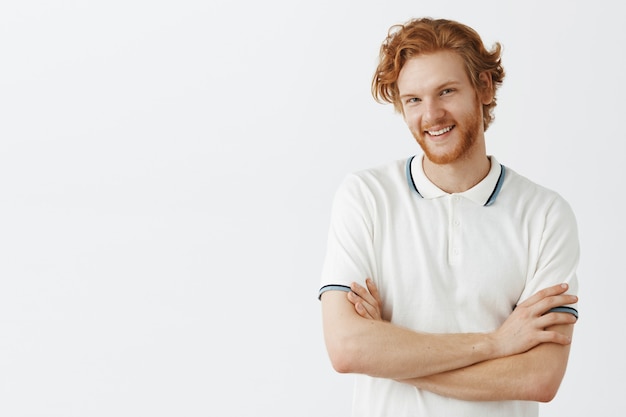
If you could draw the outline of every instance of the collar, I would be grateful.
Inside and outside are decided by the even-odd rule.
[[[495,157],[489,156],[491,163],[490,171],[486,177],[480,182],[470,189],[461,193],[455,193],[483,206],[488,206],[494,203],[501,189],[505,175],[505,167],[497,162]],[[430,199],[438,198],[449,194],[439,188],[429,180],[423,170],[422,157],[417,159],[414,155],[407,160],[406,167],[407,180],[410,188],[421,198]]]

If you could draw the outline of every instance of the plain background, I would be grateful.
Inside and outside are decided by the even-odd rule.
[[[543,416],[617,415],[624,412],[622,382],[625,372],[623,326],[624,178],[625,31],[617,3],[608,1],[318,1],[314,2],[189,0],[13,1],[0,4],[0,416],[347,416],[350,411],[352,376],[334,373],[324,350],[317,295],[332,196],[340,180],[348,173],[419,152],[398,114],[371,99],[369,88],[379,46],[390,26],[416,16],[450,17],[475,27],[487,45],[500,40],[507,77],[499,95],[495,124],[487,132],[488,152],[520,173],[561,193],[573,206],[579,222],[582,256],[579,270],[581,303],[568,370],[557,399],[541,408]]]

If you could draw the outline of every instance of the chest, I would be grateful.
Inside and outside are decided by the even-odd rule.
[[[494,329],[509,315],[520,296],[531,273],[533,261],[529,248],[535,244],[524,218],[513,213],[506,215],[498,211],[497,207],[481,207],[456,195],[388,213],[373,236],[377,250],[376,269],[384,306],[391,306],[384,312],[389,318],[403,325],[426,331],[484,331]]]

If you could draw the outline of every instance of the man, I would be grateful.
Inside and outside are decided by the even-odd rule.
[[[455,21],[422,18],[392,27],[383,45],[371,88],[377,101],[393,103],[422,149],[422,154],[349,175],[336,191],[320,292],[325,343],[333,366],[338,372],[356,374],[353,408],[354,416],[538,416],[538,402],[550,401],[556,394],[566,369],[574,323],[577,319],[577,267],[579,251],[576,221],[570,207],[559,194],[536,184],[504,166],[486,152],[484,132],[492,122],[497,90],[504,78],[499,43],[490,52],[474,30]]]

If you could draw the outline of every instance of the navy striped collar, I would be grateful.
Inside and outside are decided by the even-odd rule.
[[[491,167],[489,173],[480,183],[468,190],[458,194],[484,206],[489,206],[494,203],[502,187],[505,176],[505,167],[497,162],[496,158],[490,155]],[[449,194],[440,189],[427,178],[423,170],[422,158],[415,159],[415,155],[407,159],[406,168],[406,173],[408,185],[419,197],[429,199],[437,198]]]

